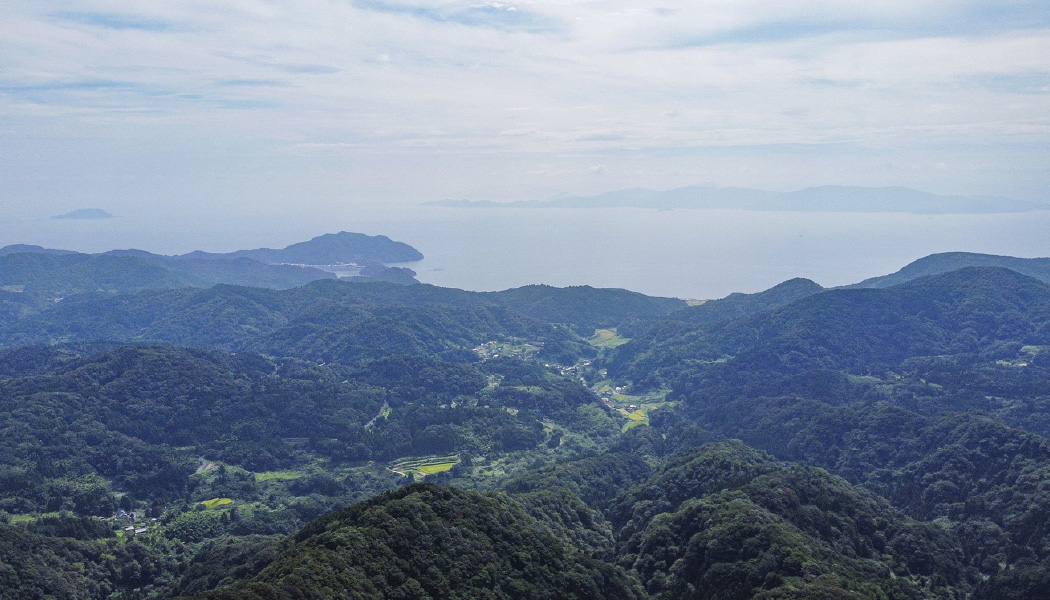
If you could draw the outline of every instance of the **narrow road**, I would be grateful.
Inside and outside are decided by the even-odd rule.
[[[388,410],[389,410],[389,404],[385,400],[378,414],[374,417],[367,423],[364,425],[365,429],[371,429],[374,425],[377,419],[384,415],[382,414]]]

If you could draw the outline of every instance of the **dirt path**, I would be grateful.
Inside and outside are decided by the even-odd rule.
[[[203,457],[199,457],[200,465],[195,472],[197,474],[216,468],[216,464],[212,461],[208,461]]]

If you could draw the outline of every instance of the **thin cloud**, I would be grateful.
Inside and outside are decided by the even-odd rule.
[[[0,90],[6,93],[20,96],[38,102],[59,101],[64,96],[82,96],[86,94],[97,96],[101,94],[128,94],[152,97],[172,94],[170,90],[154,85],[130,81],[89,79],[87,80],[59,80],[47,81],[29,85],[5,85]]]
[[[809,21],[783,21],[763,23],[744,28],[713,31],[692,36],[673,37],[666,43],[665,48],[674,49],[732,44],[759,44],[787,42],[845,32],[849,32],[853,35],[871,36],[871,32],[865,33],[865,28],[857,27],[857,23],[843,22]]]
[[[184,25],[170,21],[138,15],[122,13],[98,12],[87,12],[61,11],[52,14],[53,19],[89,26],[117,30],[135,30],[153,32],[165,32],[186,31],[187,29]]]
[[[271,63],[270,66],[291,74],[331,74],[338,73],[342,70],[331,65],[313,64],[302,64],[278,63]]]
[[[844,37],[850,43],[960,36],[984,36],[1050,28],[1050,3],[1023,0],[1007,3],[981,2],[911,3],[875,5],[853,2],[840,3],[815,2],[788,7],[779,15],[768,10],[775,4],[759,2],[742,3],[735,9],[724,8],[705,19],[703,11],[712,7],[706,6],[677,11],[650,12],[659,19],[643,20],[648,30],[635,37],[638,49],[674,49],[723,45],[780,44],[809,39]]]
[[[563,26],[553,18],[543,14],[511,5],[492,2],[484,4],[474,4],[441,7],[393,2],[382,0],[355,0],[353,4],[358,9],[405,16],[441,23],[450,23],[473,27],[491,28],[506,31],[520,31],[532,33],[549,33],[562,30]]]
[[[271,79],[241,79],[236,78],[216,81],[217,85],[228,87],[288,87],[292,85],[287,82]]]
[[[1050,73],[1044,72],[1013,74],[994,74],[978,75],[968,78],[974,83],[990,91],[1014,94],[1050,94]]]
[[[933,188],[955,176],[961,185],[1023,180],[1030,190],[1050,188],[1046,167],[1050,145],[1050,2],[813,0],[805,3],[764,0],[647,1],[603,0],[521,0],[503,3],[467,0],[307,0],[294,4],[251,1],[219,4],[197,1],[127,5],[113,0],[16,2],[0,24],[0,126],[0,156],[8,167],[0,186],[16,173],[81,172],[83,164],[110,164],[113,176],[135,175],[146,190],[155,181],[193,181],[200,168],[227,170],[272,192],[318,163],[325,168],[316,185],[329,196],[353,196],[359,181],[371,194],[387,185],[396,198],[407,185],[424,194],[452,197],[515,186],[589,193],[595,164],[604,164],[603,185],[670,187],[709,180],[754,187],[802,187],[820,184],[829,172],[859,173],[865,184],[906,185]],[[186,162],[207,154],[207,161],[175,176],[169,160],[148,160],[163,148]],[[92,190],[93,182],[72,177],[52,183],[55,198]],[[52,141],[66,136],[84,141],[51,161],[43,159]],[[135,174],[123,151],[149,165]],[[892,178],[903,172],[915,174],[905,183]],[[928,166],[936,162],[954,166],[940,172]]]

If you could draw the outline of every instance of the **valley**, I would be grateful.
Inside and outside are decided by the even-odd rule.
[[[1050,574],[1050,409],[1050,284],[982,258],[979,265],[953,264],[891,284],[827,290],[805,280],[698,304],[619,290],[538,286],[482,293],[415,284],[327,278],[286,289],[224,285],[154,288],[117,269],[107,290],[72,291],[60,302],[12,291],[0,296],[0,562],[0,597],[143,598],[460,597],[527,598],[1037,598]],[[25,265],[20,284],[32,289],[53,276]]]

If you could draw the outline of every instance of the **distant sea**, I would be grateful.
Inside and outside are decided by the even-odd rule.
[[[581,209],[468,209],[412,206],[363,209],[348,207],[328,212],[238,215],[220,214],[165,218],[146,213],[101,220],[54,220],[47,217],[12,219],[0,221],[0,246],[21,243],[91,252],[133,247],[167,255],[197,250],[220,251],[262,247],[278,248],[322,234],[342,230],[385,235],[418,248],[427,258],[409,265],[424,283],[474,290],[497,290],[535,283],[625,288],[649,294],[702,299],[722,297],[732,292],[756,292],[793,277],[806,277],[826,286],[842,285],[893,272],[914,260],[935,252],[966,251],[1029,257],[1050,256],[1050,212],[966,215],[920,215],[893,213],[812,213],[721,210]]]

